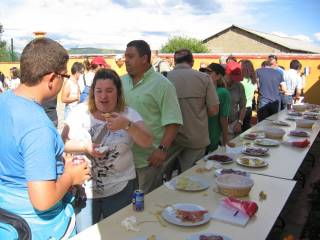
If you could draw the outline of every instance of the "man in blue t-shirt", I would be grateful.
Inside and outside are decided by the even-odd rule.
[[[0,117],[0,200],[0,209],[20,219],[30,231],[24,231],[28,235],[32,235],[22,239],[65,239],[75,234],[75,221],[73,208],[65,197],[71,186],[81,184],[90,177],[87,164],[83,163],[76,166],[70,161],[66,161],[63,165],[62,156],[64,147],[62,140],[55,127],[46,114],[41,104],[56,97],[62,86],[67,71],[68,53],[59,43],[47,38],[39,38],[31,41],[23,50],[20,61],[21,77],[21,84],[14,90],[10,90],[0,95],[0,105],[2,109]],[[17,224],[8,224],[9,218],[0,217],[0,239],[15,239],[18,232],[21,239],[21,233],[14,229]]]
[[[279,106],[281,97],[279,87],[283,92],[285,89],[285,85],[284,81],[283,76],[280,72],[271,67],[271,63],[268,61],[264,61],[265,67],[260,68],[256,70],[256,73],[258,81],[259,96],[258,115],[258,120],[261,121],[279,111]]]

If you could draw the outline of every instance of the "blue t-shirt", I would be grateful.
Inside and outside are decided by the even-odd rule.
[[[260,93],[259,99],[260,103],[264,103],[264,104],[276,101],[281,99],[280,98],[279,86],[284,80],[282,74],[278,71],[272,68],[268,67],[263,67],[265,68],[260,68],[256,70],[256,74],[258,79],[259,91],[259,95]]]
[[[0,121],[0,207],[18,215],[24,218],[30,227],[33,239],[49,239],[50,237],[61,238],[65,233],[68,228],[70,221],[74,213],[71,205],[59,200],[53,207],[45,211],[39,211],[33,207],[29,198],[27,184],[30,181],[35,181],[56,180],[63,171],[63,165],[61,157],[63,152],[63,142],[52,122],[47,116],[42,106],[31,100],[16,95],[10,90],[0,95],[0,104],[1,108]],[[3,236],[4,232],[0,230],[0,240]]]
[[[27,181],[52,180],[56,179],[62,173],[63,169],[61,158],[63,151],[63,141],[52,123],[45,113],[43,108],[35,102],[16,95],[10,90],[0,96],[1,115],[0,116],[0,157],[0,184],[16,188],[27,188]]]

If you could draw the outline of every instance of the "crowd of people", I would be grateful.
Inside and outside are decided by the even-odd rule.
[[[180,49],[173,54],[174,66],[152,56],[148,43],[142,40],[135,40],[127,43],[124,63],[128,74],[120,77],[105,61],[103,57],[95,57],[91,61],[75,62],[71,68],[71,76],[67,72],[68,53],[60,44],[48,38],[41,38],[30,41],[21,54],[19,75],[13,75],[12,79],[19,78],[19,84],[12,82],[13,87],[0,94],[0,104],[2,108],[0,119],[1,134],[0,139],[0,239],[22,238],[31,239],[66,239],[107,217],[131,203],[131,195],[136,188],[148,193],[170,179],[174,168],[180,173],[187,170],[208,152],[214,151],[220,146],[234,146],[231,139],[250,128],[253,109],[257,110],[258,120],[262,120],[285,107],[289,108],[301,96],[302,80],[300,76],[301,63],[297,60],[291,61],[289,70],[285,71],[277,66],[277,57],[271,54],[257,71],[250,60],[242,59],[238,62],[235,57],[229,56],[225,62],[202,65],[199,71],[193,69],[194,57],[189,49]],[[61,100],[65,104],[64,125],[61,135],[57,131],[57,117],[56,112],[57,96],[61,89]]]

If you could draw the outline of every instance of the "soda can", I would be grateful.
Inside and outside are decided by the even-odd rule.
[[[144,192],[141,190],[135,190],[133,194],[132,199],[133,210],[136,211],[143,211],[144,209]]]

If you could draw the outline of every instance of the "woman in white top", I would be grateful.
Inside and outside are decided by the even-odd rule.
[[[82,63],[76,62],[72,65],[71,70],[71,74],[70,78],[66,80],[63,86],[62,90],[61,99],[64,104],[65,102],[65,106],[64,117],[66,119],[71,109],[72,108],[77,105],[80,97],[80,90],[78,81],[80,78],[81,74],[83,74],[84,70],[84,66]]]
[[[77,231],[79,232],[131,203],[131,197],[136,185],[135,180],[136,176],[131,148],[134,142],[142,147],[149,147],[152,143],[152,138],[148,130],[145,128],[143,120],[137,111],[129,107],[125,106],[125,102],[120,78],[115,71],[108,69],[100,69],[95,75],[90,92],[88,101],[80,104],[70,112],[70,114],[66,120],[62,135],[65,142],[65,152],[85,153],[90,161],[92,179],[83,185],[82,197],[83,201],[76,207],[76,219]],[[104,150],[104,153],[99,153],[99,150]]]
[[[20,72],[18,68],[17,67],[14,67],[10,68],[10,79],[8,83],[7,82],[9,90],[10,89],[14,89],[17,88],[20,84]]]

